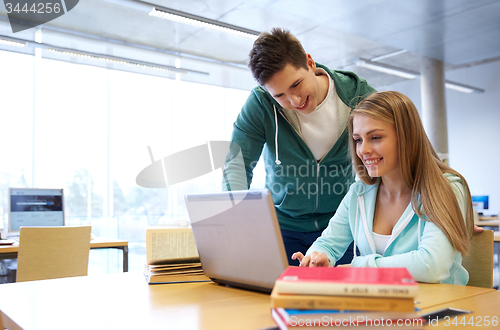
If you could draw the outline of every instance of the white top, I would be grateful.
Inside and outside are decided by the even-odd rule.
[[[373,238],[375,245],[375,249],[377,254],[383,255],[387,246],[392,235],[383,235],[373,232]]]
[[[339,132],[338,115],[336,98],[336,92],[334,86],[334,82],[324,69],[318,68],[314,74],[319,75],[325,74],[328,77],[329,85],[327,96],[322,103],[317,106],[315,110],[308,114],[304,114],[297,111],[297,116],[300,126],[301,136],[312,152],[316,160],[321,160],[330,150],[336,142],[342,132]]]

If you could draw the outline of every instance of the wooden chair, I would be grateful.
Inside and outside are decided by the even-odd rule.
[[[20,232],[17,271],[17,282],[67,277],[78,276],[86,276],[88,271],[88,263],[90,247],[91,227],[87,226],[72,227],[66,226],[58,226],[56,227],[21,227]]]
[[[474,233],[471,243],[469,255],[463,259],[462,264],[469,273],[469,281],[467,285],[470,286],[489,288],[493,288],[493,269],[494,237],[494,232],[491,230],[485,230],[481,233]]]
[[[476,225],[479,221],[479,214],[477,210],[473,210],[474,222]]]

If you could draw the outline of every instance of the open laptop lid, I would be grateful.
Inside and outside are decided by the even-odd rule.
[[[205,275],[211,278],[214,282],[264,292],[271,292],[276,279],[289,266],[277,218],[274,204],[269,189],[259,190],[223,192],[207,194],[190,194],[185,196],[185,200],[201,262]]]

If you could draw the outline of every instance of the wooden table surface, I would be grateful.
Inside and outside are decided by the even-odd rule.
[[[276,326],[271,318],[269,295],[239,289],[220,286],[212,282],[177,284],[147,285],[143,273],[124,273],[7,284],[0,285],[0,311],[4,314],[3,325],[10,330],[79,329],[187,329],[261,329]]]
[[[428,320],[428,324],[423,328],[428,329],[435,329],[439,328],[448,329],[500,329],[500,291],[495,290],[482,294],[476,295],[430,307],[422,310],[422,313],[425,313],[445,308],[450,307],[472,311],[473,313],[456,316],[452,316],[439,322],[439,327],[436,326],[436,320]]]
[[[498,219],[489,220],[485,220],[475,221],[475,225],[483,227],[487,226],[492,227],[498,227],[499,225],[499,219],[497,218]]]
[[[119,249],[123,251],[123,271],[126,272],[128,271],[128,241],[120,239],[112,239],[100,237],[96,237],[90,241],[90,249],[103,249],[112,248]],[[13,245],[0,245],[0,259],[13,259],[17,258],[17,254],[19,249],[19,242],[15,241]]]
[[[128,241],[119,239],[112,239],[97,237],[90,241],[91,248],[113,248],[125,246],[128,246]],[[15,241],[13,245],[0,245],[0,253],[5,253],[18,252],[19,246],[19,242]]]
[[[496,220],[498,220],[499,219],[497,215],[489,216],[484,216],[482,215],[477,218],[481,221]]]
[[[419,283],[418,292],[417,296],[415,297],[416,307],[420,309],[426,309],[441,305],[441,304],[454,301],[461,299],[484,294],[493,291],[492,289],[483,288],[448,284],[437,284]]]
[[[80,329],[180,329],[185,330],[196,329],[210,330],[239,329],[275,329],[275,324],[271,317],[269,295],[245,290],[221,286],[211,282],[197,283],[148,285],[142,273],[120,273],[114,274],[8,284],[0,285],[0,309],[4,326],[11,330]],[[423,313],[451,305],[455,307],[475,310],[475,315],[487,315],[500,312],[500,301],[497,290],[441,284],[419,284],[419,292],[416,300]],[[450,329],[440,323],[435,329]]]

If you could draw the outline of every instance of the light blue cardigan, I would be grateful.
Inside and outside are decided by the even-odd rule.
[[[360,181],[356,181],[351,187],[328,226],[310,248],[307,255],[313,251],[325,252],[332,266],[343,254],[353,239],[362,256],[355,256],[351,264],[352,267],[406,267],[415,279],[420,282],[437,283],[445,283],[467,285],[469,274],[461,264],[462,256],[452,245],[444,233],[433,223],[420,219],[413,211],[410,203],[393,229],[391,238],[383,254],[376,254],[373,238],[373,220],[376,198],[380,180],[375,185],[367,185]],[[445,177],[449,180],[454,191],[465,219],[466,194],[463,183],[459,177],[446,173]]]

